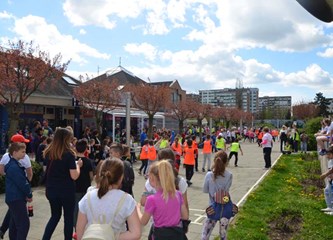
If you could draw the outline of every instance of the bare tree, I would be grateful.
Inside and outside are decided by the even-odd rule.
[[[130,85],[126,87],[132,94],[133,105],[137,108],[145,112],[148,116],[148,137],[152,139],[152,134],[153,120],[156,113],[165,109],[170,103],[171,98],[170,95],[170,89],[168,86],[164,85],[136,84],[138,85]]]
[[[96,124],[98,130],[100,126],[102,126],[103,117],[103,113],[109,112],[115,108],[120,102],[120,91],[118,87],[118,81],[109,82],[104,80],[87,81],[83,83],[78,87],[74,91],[74,96],[80,101],[83,106],[88,109],[93,110],[95,116]]]
[[[20,115],[23,111],[23,105],[30,96],[38,90],[43,91],[45,87],[51,84],[55,81],[60,80],[69,63],[61,63],[62,57],[60,53],[51,58],[47,52],[40,50],[38,46],[34,46],[32,42],[28,43],[22,41],[14,42],[9,41],[9,47],[7,48],[0,46],[0,97],[2,104],[5,104],[7,108],[10,120],[10,125],[9,134],[15,133],[17,129]]]

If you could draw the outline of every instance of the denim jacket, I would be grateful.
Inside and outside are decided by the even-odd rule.
[[[12,202],[18,200],[26,200],[26,198],[32,198],[32,193],[29,181],[27,180],[24,168],[20,166],[18,161],[16,159],[12,158],[11,158],[9,162],[5,165],[6,180],[5,189],[5,202],[7,203]]]

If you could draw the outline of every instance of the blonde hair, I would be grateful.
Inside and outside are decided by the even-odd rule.
[[[175,182],[175,178],[172,166],[169,162],[168,160],[162,160],[153,164],[150,169],[150,173],[154,175],[159,183],[163,191],[163,200],[168,201],[169,196],[174,197],[175,197],[176,189]]]

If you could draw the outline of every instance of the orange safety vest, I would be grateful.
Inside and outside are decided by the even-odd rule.
[[[196,141],[192,141],[192,147],[196,150],[198,150],[198,145]]]
[[[144,145],[141,150],[140,156],[140,160],[147,160],[148,158],[148,145]]]
[[[157,156],[156,152],[156,148],[153,146],[149,146],[148,149],[148,160],[154,161],[154,159],[155,161]]]
[[[212,147],[211,140],[205,140],[203,146],[203,151],[201,152],[206,153],[212,153]]]
[[[178,143],[178,147],[176,147],[176,143],[173,143],[172,145],[172,149],[175,153],[177,156],[178,154],[181,155],[182,153],[182,147],[180,143]]]
[[[186,147],[184,151],[184,164],[190,165],[194,165],[195,163],[195,149],[192,147]]]

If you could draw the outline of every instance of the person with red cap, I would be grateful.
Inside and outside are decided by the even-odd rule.
[[[26,176],[29,181],[31,181],[33,176],[33,173],[31,163],[29,156],[25,154],[24,158],[19,160],[19,164],[23,167],[25,168]],[[2,223],[0,227],[0,239],[3,239],[3,237],[5,233],[8,229],[9,228],[10,216],[9,211],[7,211],[7,212]],[[5,153],[2,157],[0,161],[0,175],[5,175],[4,168],[5,170],[5,165],[9,162],[11,157],[9,153]],[[16,134],[11,137],[11,142],[28,143],[29,143],[29,139],[24,138],[24,136],[19,134]]]

